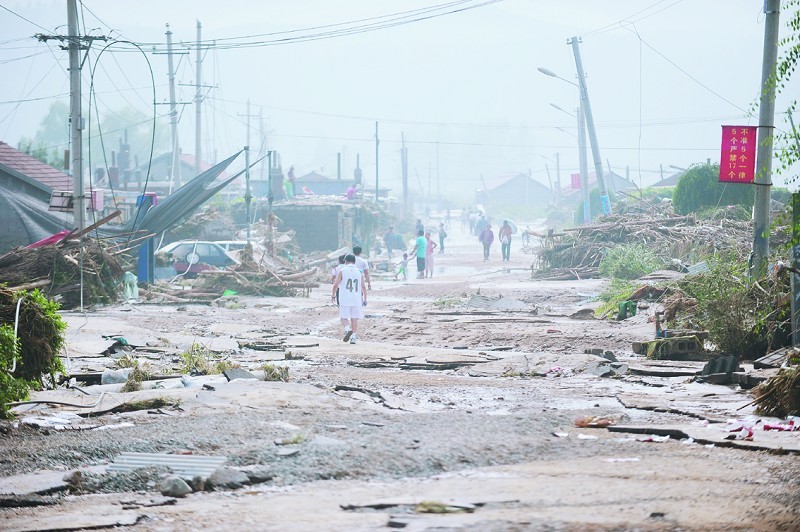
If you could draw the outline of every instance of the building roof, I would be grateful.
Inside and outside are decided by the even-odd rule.
[[[681,171],[665,178],[659,181],[652,185],[652,187],[672,187],[677,186],[679,180],[685,173],[685,171]]]
[[[537,185],[550,189],[546,185],[538,181],[526,173],[514,173],[512,174],[507,174],[498,176],[484,180],[485,186],[481,186],[479,189],[494,190],[508,183],[519,179],[522,180],[528,179]]]
[[[337,179],[330,178],[313,171],[297,178],[298,181],[321,181],[329,180],[334,181]],[[340,181],[345,181],[344,179]]]
[[[55,190],[72,190],[72,180],[70,176],[46,164],[31,156],[12,147],[4,142],[0,141],[0,164],[51,188]]]

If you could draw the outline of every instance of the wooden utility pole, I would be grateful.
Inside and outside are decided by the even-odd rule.
[[[754,224],[754,238],[753,249],[754,257],[752,274],[757,278],[765,273],[769,252],[769,234],[770,226],[769,211],[772,181],[771,177],[772,171],[774,117],[776,88],[773,78],[776,71],[779,30],[780,0],[766,0],[764,7],[766,17],[762,69],[761,90],[759,108],[758,143],[755,181]]]

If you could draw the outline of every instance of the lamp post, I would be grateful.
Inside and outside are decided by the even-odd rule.
[[[553,77],[568,83],[578,88],[580,97],[580,114],[582,114],[589,134],[589,139],[592,151],[594,165],[600,196],[602,210],[603,214],[611,214],[611,205],[606,186],[602,163],[599,150],[587,88],[585,82],[585,78],[578,48],[578,39],[574,38],[569,42],[572,44],[575,57],[579,83],[575,83],[559,76],[555,72],[543,67],[538,68],[539,72],[550,77]]]
[[[590,196],[588,178],[588,160],[586,151],[585,126],[584,114],[580,105],[576,110],[576,115],[565,110],[556,104],[550,102],[550,105],[556,109],[569,115],[577,120],[578,134],[579,162],[581,185],[583,205],[583,223],[587,224],[591,223],[591,213]]]

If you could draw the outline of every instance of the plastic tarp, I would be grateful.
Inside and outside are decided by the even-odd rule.
[[[104,225],[95,231],[101,237],[121,237],[136,230],[147,233],[158,233],[168,230],[189,218],[202,204],[244,172],[243,171],[215,186],[214,182],[242,152],[238,152],[199,175],[148,210],[139,212],[133,219],[123,226]],[[36,197],[22,192],[6,190],[0,196],[0,254],[5,253],[14,247],[25,246],[52,238],[59,241],[56,235],[62,231],[74,229],[73,214],[48,211],[49,204]]]

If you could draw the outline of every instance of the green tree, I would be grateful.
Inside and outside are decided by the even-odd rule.
[[[782,39],[780,43],[783,53],[779,60],[774,77],[774,81],[777,92],[783,92],[797,68],[797,64],[800,59],[800,0],[790,0],[783,5],[783,10],[788,16],[786,24],[788,30],[788,36]],[[800,132],[789,124],[788,132],[783,133],[777,132],[775,146],[781,146],[784,148],[777,151],[782,164],[778,172],[788,171],[792,165],[800,162]],[[790,103],[787,110],[787,116],[791,116],[798,110],[797,99],[793,99]],[[790,181],[794,181],[798,178],[794,176]]]
[[[35,135],[31,137],[22,137],[18,144],[18,149],[36,158],[45,163],[58,168],[63,168],[64,152],[68,146],[70,136],[69,127],[69,106],[65,101],[57,100],[52,103],[47,113],[40,123]]]
[[[719,165],[697,164],[689,168],[680,179],[673,193],[673,204],[676,212],[685,215],[710,207],[736,205],[752,208],[754,201],[753,185],[724,183],[719,183]]]

